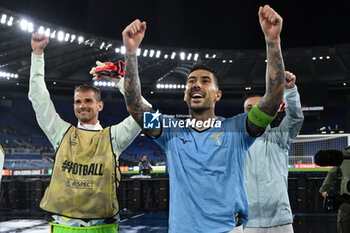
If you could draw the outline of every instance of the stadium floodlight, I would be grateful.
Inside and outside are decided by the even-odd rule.
[[[45,32],[45,36],[48,37],[50,37],[50,33],[51,29],[50,28],[46,28]]]
[[[185,59],[185,54],[186,53],[182,52],[180,54],[180,59],[183,60]]]
[[[6,72],[0,71],[0,77],[7,78],[5,79],[9,80],[13,78],[17,79],[19,77],[18,74]]]
[[[59,31],[57,34],[57,38],[59,41],[63,41],[64,37],[64,32],[63,31]]]
[[[159,82],[156,86],[157,89],[184,89],[186,86],[183,84],[159,84]]]
[[[114,87],[115,85],[115,83],[111,81],[109,81],[108,83],[107,81],[107,86],[110,87]]]
[[[112,45],[110,42],[106,47],[105,50],[108,50]]]
[[[120,50],[121,52],[121,54],[125,54],[126,50],[125,46],[121,46]]]
[[[100,81],[102,80],[98,81],[97,80],[93,82],[94,87],[95,86],[104,87],[115,87],[116,84],[114,82],[110,81]]]
[[[66,32],[64,40],[67,42],[69,39],[70,35],[71,34],[67,33]]]
[[[5,24],[6,22],[7,15],[6,14],[2,14],[0,22],[2,23],[0,24]]]
[[[13,19],[15,19],[11,16],[8,21],[7,24],[8,26],[12,26],[13,24]]]
[[[146,57],[148,53],[148,49],[145,49],[143,53],[143,56]]]
[[[70,42],[73,43],[76,38],[77,37],[73,34],[72,33]]]
[[[55,30],[51,33],[50,37],[53,39],[56,37],[56,30]]]
[[[85,39],[81,36],[79,36],[78,39],[78,43],[81,44],[84,40]]]
[[[138,48],[136,54],[138,56],[142,55],[141,54],[141,50],[142,49]]]
[[[105,42],[102,42],[100,46],[101,51],[104,47],[105,45]]]
[[[23,31],[26,31],[28,27],[28,21],[24,19],[23,18],[20,22],[20,26]]]
[[[187,60],[190,60],[192,56],[192,53],[189,53],[187,56]]]
[[[38,33],[43,34],[45,33],[44,28],[43,26],[39,26]]]
[[[34,27],[33,23],[29,22],[28,25],[28,32],[31,33],[34,31]]]

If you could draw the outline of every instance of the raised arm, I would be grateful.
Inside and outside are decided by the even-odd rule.
[[[263,97],[257,102],[257,109],[254,113],[253,109],[249,114],[252,116],[255,112],[255,117],[248,117],[247,124],[247,130],[250,136],[260,136],[264,131],[270,119],[272,121],[283,99],[284,88],[285,84],[285,72],[280,43],[280,35],[282,28],[282,23],[283,21],[280,15],[267,5],[260,7],[258,12],[260,24],[265,37],[267,58],[266,81],[266,91]]]
[[[285,110],[286,114],[280,125],[279,129],[283,135],[287,133],[287,138],[283,137],[280,137],[281,141],[286,139],[285,143],[289,143],[297,137],[302,126],[304,120],[304,116],[301,107],[300,97],[297,88],[295,84],[296,80],[296,76],[292,73],[286,70],[286,82],[284,94]]]
[[[141,94],[141,88],[139,76],[138,71],[137,50],[145,34],[146,28],[146,22],[142,22],[137,19],[125,28],[122,34],[124,45],[126,49],[125,56],[125,79],[124,84],[125,100],[127,109],[130,114],[135,120],[142,129],[143,127],[143,112],[148,111],[153,111],[151,107],[147,105],[142,101]],[[161,130],[159,129],[148,129],[143,131],[151,136],[156,137],[160,136]]]
[[[31,41],[32,51],[31,65],[29,85],[29,90],[28,97],[31,102],[36,115],[36,118],[40,127],[46,135],[53,146],[57,150],[58,144],[66,130],[69,128],[70,124],[61,119],[59,115],[57,114],[55,109],[53,103],[50,98],[50,95],[47,89],[44,78],[44,50],[48,42],[48,38],[41,34],[37,33],[33,33]]]

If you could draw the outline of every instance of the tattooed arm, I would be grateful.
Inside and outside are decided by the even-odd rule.
[[[278,110],[280,105],[283,100],[284,89],[285,83],[285,72],[283,60],[281,51],[280,42],[280,34],[282,27],[282,19],[280,15],[267,5],[259,8],[259,20],[260,24],[265,36],[267,55],[266,84],[266,91],[263,97],[259,100],[257,104],[259,109],[263,112],[270,116],[274,116]],[[247,118],[247,130],[250,136],[258,136],[262,134],[265,130],[265,128],[258,127]]]
[[[137,19],[125,28],[122,34],[123,40],[124,45],[126,49],[125,58],[125,79],[124,83],[125,99],[127,109],[130,114],[140,126],[143,129],[143,112],[148,111],[153,111],[152,108],[144,103],[141,98],[141,88],[139,76],[138,71],[138,65],[136,52],[144,36],[146,28],[146,22],[142,22]],[[153,137],[158,137],[161,133],[161,129],[153,129],[151,130],[144,130],[144,132]]]

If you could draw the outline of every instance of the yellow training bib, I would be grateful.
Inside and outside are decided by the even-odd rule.
[[[55,162],[50,184],[48,187],[40,204],[41,208],[49,212],[73,218],[86,219],[107,218],[115,216],[119,210],[116,190],[119,184],[120,178],[120,174],[112,148],[110,133],[110,127],[97,131],[84,130],[71,126],[63,138],[56,153]]]

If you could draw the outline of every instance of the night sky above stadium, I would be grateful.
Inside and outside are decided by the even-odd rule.
[[[26,16],[33,20],[39,20],[72,29],[114,39],[121,39],[121,33],[125,26],[137,18],[147,21],[147,33],[143,43],[151,45],[156,45],[183,48],[251,49],[261,48],[265,46],[263,35],[258,22],[258,6],[267,3],[277,11],[284,19],[282,34],[282,47],[305,47],[345,43],[350,43],[350,33],[349,29],[350,21],[349,7],[346,7],[344,2],[332,1],[325,4],[321,1],[239,1],[179,1],[145,1],[137,0],[133,1],[77,0],[62,0],[58,1],[40,0],[33,1],[17,0],[0,0],[0,6]]]

